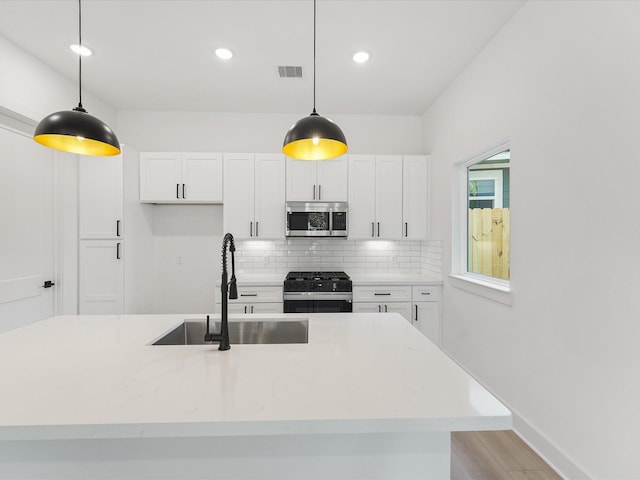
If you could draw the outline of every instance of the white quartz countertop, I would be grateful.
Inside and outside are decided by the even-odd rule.
[[[422,274],[373,273],[347,273],[351,278],[353,285],[442,285],[442,278],[436,275]],[[247,286],[282,286],[286,275],[285,273],[273,274],[237,273],[237,284]],[[215,283],[219,286],[220,282]]]
[[[2,388],[0,415],[0,440],[83,438],[124,438],[239,435],[486,430],[511,428],[511,412],[398,314],[309,314],[309,344],[280,345],[233,345],[230,351],[219,352],[216,345],[184,346],[153,346],[149,344],[187,318],[204,318],[197,315],[64,316],[52,318],[0,335],[0,384]],[[289,316],[280,314],[259,316],[272,319]]]

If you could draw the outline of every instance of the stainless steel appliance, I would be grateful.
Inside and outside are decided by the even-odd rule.
[[[283,292],[285,313],[318,313],[341,312],[352,312],[352,302],[353,298],[352,283],[349,276],[343,272],[289,272],[285,278]]]
[[[348,233],[348,206],[346,202],[286,202],[286,236],[291,237],[347,237]]]

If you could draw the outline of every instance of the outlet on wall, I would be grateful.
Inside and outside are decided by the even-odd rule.
[[[178,255],[176,261],[176,263],[180,265],[183,264],[183,257],[182,255]]]

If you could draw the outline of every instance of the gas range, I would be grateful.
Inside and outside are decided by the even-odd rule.
[[[284,281],[283,296],[285,313],[322,312],[352,312],[352,283],[350,277],[344,272],[298,272],[288,273]]]
[[[285,278],[284,287],[284,292],[352,292],[352,283],[349,276],[344,272],[322,272],[289,272]]]

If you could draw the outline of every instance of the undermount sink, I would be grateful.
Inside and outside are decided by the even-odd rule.
[[[270,320],[272,319],[228,321],[230,344],[293,344],[308,343],[308,318],[291,320]],[[206,330],[206,320],[188,319],[181,324],[174,328],[151,344],[155,346],[166,345],[203,345],[209,343],[204,341]],[[210,330],[215,333],[220,330],[220,321],[211,321]]]

